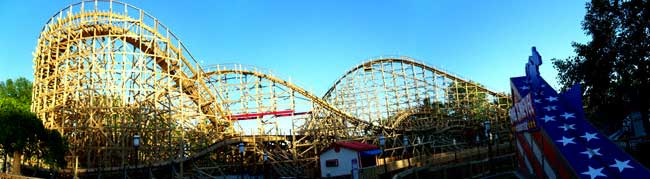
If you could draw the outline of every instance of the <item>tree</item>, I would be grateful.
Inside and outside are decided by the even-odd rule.
[[[463,82],[453,82],[446,88],[448,99],[447,104],[448,110],[451,116],[458,119],[479,120],[481,121],[489,118],[489,115],[488,115],[490,103],[487,97],[487,94],[483,92],[478,90],[478,86],[474,86],[474,84],[467,83]]]
[[[29,104],[31,104],[32,90],[32,83],[24,77],[21,77],[15,80],[9,79],[4,82],[0,82],[0,99],[11,98],[16,100],[21,107],[29,107]]]
[[[0,145],[5,155],[5,163],[7,154],[12,153],[14,160],[12,173],[16,174],[20,174],[20,161],[23,155],[30,157],[35,157],[43,159],[45,163],[54,166],[65,166],[64,154],[67,149],[65,141],[58,131],[46,129],[36,115],[29,111],[31,99],[31,82],[23,78],[19,78],[15,82],[10,79],[4,83],[0,81],[0,125]]]
[[[434,100],[432,100],[428,97],[425,97],[423,100],[422,105],[418,106],[417,108],[419,111],[428,112],[432,115],[430,116],[442,117],[446,117],[449,113],[449,111],[444,108],[444,104],[442,102]]]
[[[585,111],[593,123],[599,126],[610,126],[619,125],[627,112],[638,110],[641,114],[647,130],[648,128],[648,110],[650,106],[650,50],[650,37],[648,36],[650,27],[650,0],[632,0],[628,1],[610,0],[594,0],[586,4],[587,12],[582,23],[582,27],[586,34],[591,36],[591,40],[585,44],[577,43],[572,44],[576,55],[565,59],[552,59],[554,67],[559,71],[558,79],[565,90],[576,83],[581,83],[586,107]]]

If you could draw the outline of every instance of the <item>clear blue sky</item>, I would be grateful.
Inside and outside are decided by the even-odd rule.
[[[343,0],[327,1],[197,1],[145,1],[125,1],[152,14],[179,36],[194,56],[205,64],[240,63],[271,69],[284,77],[291,76],[293,81],[298,81],[317,95],[322,95],[333,82],[349,69],[371,57],[386,55],[406,55],[447,70],[483,84],[491,89],[509,92],[509,77],[524,75],[524,67],[532,45],[537,47],[546,63],[541,68],[542,75],[550,84],[555,84],[557,73],[549,62],[550,58],[563,58],[574,54],[571,42],[586,42],[587,38],[579,25],[585,13],[584,1],[551,0],[547,1],[504,0],[492,1],[460,0],[436,1],[347,1]],[[32,57],[39,32],[50,16],[74,1],[27,0],[23,1],[0,1],[0,17],[3,21],[0,30],[0,80],[23,76],[33,80]]]

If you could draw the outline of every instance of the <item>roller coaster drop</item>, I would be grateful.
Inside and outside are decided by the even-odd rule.
[[[63,8],[47,22],[38,39],[38,45],[34,54],[34,81],[32,110],[43,120],[46,127],[59,130],[71,144],[66,160],[78,162],[78,172],[84,173],[118,171],[133,168],[174,166],[184,162],[187,174],[208,176],[235,174],[242,168],[237,163],[257,167],[265,163],[272,167],[275,175],[288,176],[312,176],[317,168],[317,153],[334,141],[354,140],[378,144],[377,134],[387,136],[386,158],[400,158],[405,152],[409,155],[426,155],[434,152],[433,148],[442,146],[459,147],[463,145],[448,146],[453,139],[465,140],[467,131],[477,131],[484,119],[492,121],[495,131],[508,135],[507,109],[511,102],[506,94],[493,92],[480,85],[406,57],[393,57],[372,59],[353,68],[338,79],[322,98],[259,68],[240,65],[199,66],[180,40],[157,19],[140,9],[124,3],[109,1],[85,1]],[[257,131],[246,134],[236,121],[254,121]],[[131,140],[136,133],[142,136],[140,148],[135,153]],[[243,142],[246,149],[241,158],[236,145]],[[292,125],[291,131],[282,131],[282,122]],[[405,146],[404,137],[410,140]],[[136,166],[133,160],[142,161]]]

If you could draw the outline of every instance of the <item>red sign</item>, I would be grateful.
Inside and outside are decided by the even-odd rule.
[[[537,129],[537,126],[535,120],[535,111],[532,100],[531,94],[528,94],[513,106],[509,111],[511,120],[511,124],[515,127],[515,131],[519,132],[523,131],[527,131]]]

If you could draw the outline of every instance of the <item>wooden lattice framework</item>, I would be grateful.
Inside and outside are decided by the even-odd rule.
[[[343,140],[358,140],[376,144],[380,133],[389,138],[386,149],[388,157],[400,157],[435,153],[433,148],[451,144],[454,139],[458,139],[458,143],[467,142],[462,133],[469,128],[478,131],[481,124],[488,119],[493,122],[495,130],[507,135],[506,109],[510,102],[507,95],[490,91],[476,83],[465,80],[407,57],[376,58],[353,68],[338,80],[334,84],[322,98],[317,97],[294,83],[281,79],[268,70],[237,64],[211,66],[206,68],[205,81],[224,98],[224,109],[234,114],[231,118],[249,121],[247,127],[256,126],[256,131],[251,131],[246,141],[245,165],[260,167],[263,163],[262,156],[266,153],[275,171],[284,176],[312,176],[313,170],[318,168],[316,159],[319,152],[332,142]],[[209,157],[194,164],[201,174],[209,176],[229,174],[225,171],[238,171],[241,158],[235,144],[216,151]],[[291,132],[281,131],[281,122],[289,123]],[[409,138],[408,148],[404,147],[403,138]]]
[[[352,115],[375,125],[385,126],[389,128],[401,128],[405,130],[427,130],[440,119],[449,120],[460,120],[481,121],[490,120],[501,128],[508,128],[507,123],[501,122],[507,119],[507,107],[510,103],[507,94],[491,91],[477,83],[459,77],[408,57],[380,57],[363,63],[351,69],[335,82],[323,97],[328,103]],[[418,113],[434,113],[431,117],[414,120],[403,120],[407,117]]]
[[[57,129],[67,138],[71,145],[69,161],[79,160],[82,168],[96,168],[125,166],[133,162],[135,154],[131,139],[136,133],[142,136],[142,145],[138,156],[140,160],[154,163],[181,156],[181,144],[199,147],[204,144],[219,140],[228,132],[230,123],[222,119],[227,115],[218,104],[219,96],[211,92],[200,76],[202,70],[180,40],[155,18],[142,10],[127,4],[109,1],[84,1],[70,6],[57,13],[47,22],[40,35],[34,57],[34,81],[32,110],[44,121],[46,127]]]
[[[257,167],[263,164],[262,155],[267,154],[271,165],[278,175],[295,176],[311,176],[317,166],[317,154],[333,141],[356,140],[377,144],[379,133],[387,137],[386,157],[400,157],[435,153],[435,148],[451,143],[465,129],[479,127],[484,120],[491,120],[497,131],[508,131],[506,107],[511,104],[507,95],[489,90],[476,83],[406,57],[385,57],[373,59],[354,67],[337,80],[322,98],[289,81],[285,80],[264,69],[236,64],[201,67],[176,36],[155,18],[142,10],[124,3],[108,1],[84,1],[65,8],[53,16],[42,30],[34,56],[34,85],[32,110],[43,119],[46,127],[56,129],[63,133],[71,144],[67,160],[79,162],[79,166],[84,172],[117,171],[126,167],[164,166],[176,163],[191,163],[193,174],[210,176],[228,174],[242,170],[238,162]],[[144,139],[137,155],[132,145],[132,138],[137,133]],[[235,146],[242,141],[246,144],[246,153],[241,157]],[[136,155],[141,165],[133,166]],[[405,147],[404,138],[410,139]],[[250,126],[255,126],[255,130],[250,132]]]

